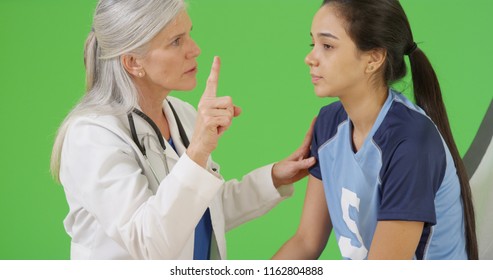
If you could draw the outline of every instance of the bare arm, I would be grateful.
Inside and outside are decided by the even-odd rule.
[[[423,222],[407,221],[378,221],[368,257],[368,259],[412,259],[414,255],[422,233],[424,224]]]
[[[320,255],[325,247],[331,231],[332,227],[325,197],[322,181],[309,174],[308,184],[300,224],[297,231],[293,237],[287,241],[273,257],[273,259],[317,259]]]

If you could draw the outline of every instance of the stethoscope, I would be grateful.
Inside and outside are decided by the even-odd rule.
[[[137,108],[133,108],[133,110],[127,115],[131,132],[132,138],[135,143],[138,147],[144,157],[152,172],[159,186],[160,181],[148,158],[146,149],[144,144],[141,144],[138,138],[136,131],[135,124],[133,118],[132,112],[144,119],[154,130],[158,138],[160,145],[163,150],[163,160],[165,168],[166,175],[170,174],[165,151],[166,149],[164,138],[161,133],[157,125],[153,122],[151,118]],[[189,140],[187,136],[184,128],[174,108],[168,99],[167,101],[171,109],[177,124],[179,132],[182,142],[187,149],[189,145]]]

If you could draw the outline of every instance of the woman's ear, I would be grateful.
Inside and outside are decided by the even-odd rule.
[[[133,54],[125,54],[121,56],[121,62],[126,71],[132,76],[141,78],[145,76],[145,71],[139,59]]]
[[[368,61],[367,65],[366,70],[365,72],[371,74],[380,71],[380,70],[383,64],[384,65],[386,58],[387,52],[386,50],[382,48],[377,48],[379,49],[375,49],[368,52]]]

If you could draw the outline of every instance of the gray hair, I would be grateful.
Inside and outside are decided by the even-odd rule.
[[[129,74],[124,68],[121,62],[121,55],[129,53],[145,56],[147,43],[154,37],[185,8],[184,0],[99,0],[94,15],[92,29],[87,38],[84,51],[84,62],[86,70],[86,92],[81,100],[67,116],[58,130],[51,156],[51,172],[54,178],[59,182],[60,157],[65,135],[71,121],[77,116],[88,114],[121,114],[129,112],[138,104],[138,92]]]

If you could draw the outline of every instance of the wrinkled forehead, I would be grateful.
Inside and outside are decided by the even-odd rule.
[[[159,37],[163,39],[170,39],[175,37],[181,34],[186,33],[190,31],[192,27],[192,23],[191,19],[185,9],[176,15],[161,31],[156,37]]]

